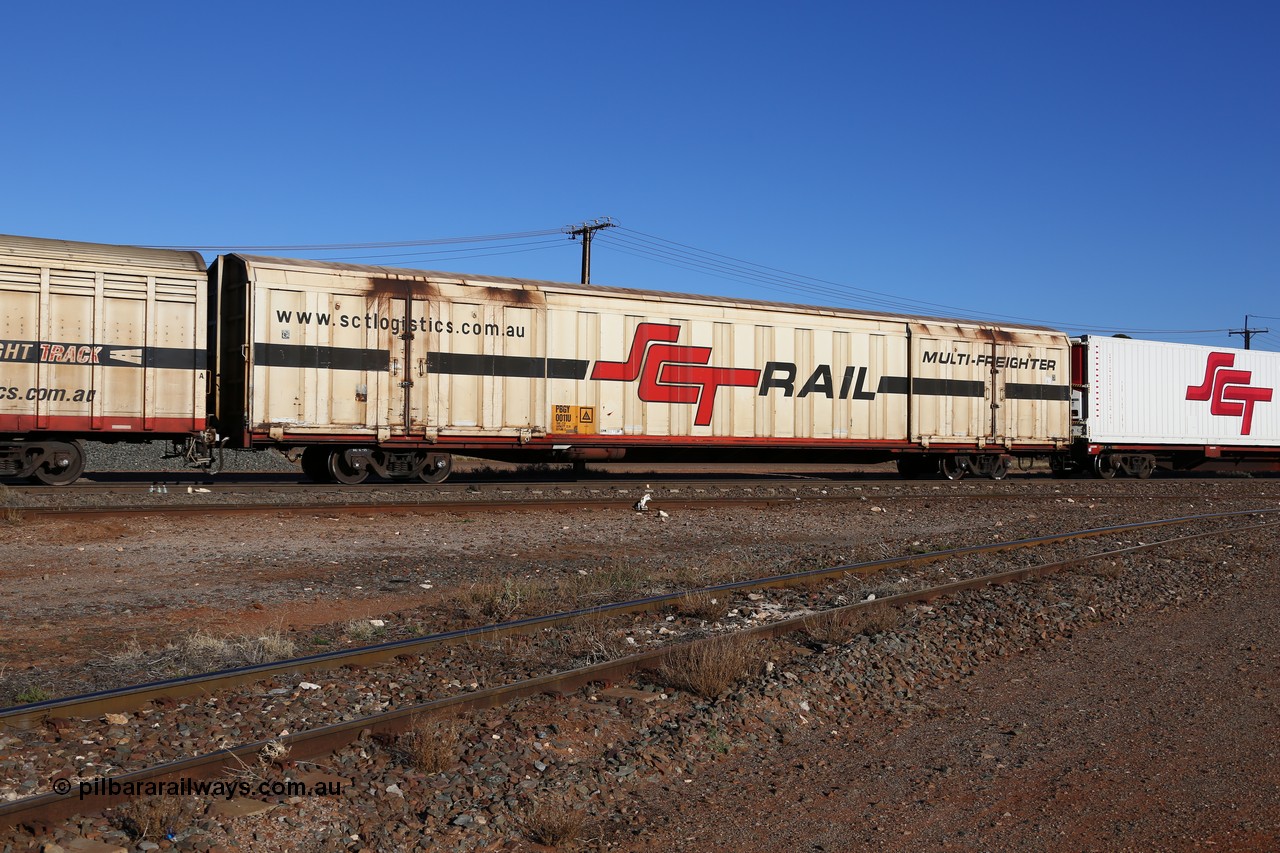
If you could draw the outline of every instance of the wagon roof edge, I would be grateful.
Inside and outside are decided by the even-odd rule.
[[[52,260],[93,265],[107,265],[161,270],[170,269],[203,274],[207,271],[207,265],[201,253],[193,250],[169,249],[130,245],[108,244],[16,235],[0,234],[0,259],[20,257],[24,258]]]
[[[802,313],[818,313],[836,316],[853,316],[932,324],[951,324],[1054,333],[1066,337],[1066,333],[1053,327],[1031,324],[997,322],[970,318],[956,318],[896,313],[849,307],[822,306],[722,296],[589,284],[585,284],[396,267],[230,253],[234,257],[254,266],[353,272],[386,278],[403,278],[417,280],[433,280],[454,283],[473,283],[605,295],[620,295],[680,302],[712,303],[733,306],[764,308]]]

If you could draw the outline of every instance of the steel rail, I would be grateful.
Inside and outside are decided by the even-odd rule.
[[[348,499],[328,502],[289,503],[260,502],[216,503],[207,498],[187,504],[162,503],[102,506],[69,506],[13,505],[12,510],[21,513],[23,521],[96,519],[101,517],[182,515],[221,516],[270,513],[291,514],[353,514],[364,512],[430,513],[559,511],[631,509],[636,501],[631,496],[640,491],[652,494],[651,508],[698,508],[728,506],[775,506],[802,503],[836,503],[950,500],[1004,500],[1043,501],[1056,500],[1095,501],[1133,498],[1130,494],[1072,493],[985,492],[915,493],[777,494],[728,496],[722,495],[692,496],[684,493],[687,485],[663,494],[664,487],[619,489],[620,495],[585,495],[578,497],[541,497],[536,490],[524,490],[520,495],[508,498],[434,499],[434,495],[422,500],[361,501]],[[772,484],[702,487],[724,491],[774,488]],[[1185,495],[1143,493],[1145,499],[1175,498]]]
[[[605,510],[633,509],[636,500],[632,497],[595,496],[569,499],[561,498],[541,499],[524,496],[519,498],[492,500],[481,499],[422,502],[409,502],[285,504],[263,503],[233,505],[206,503],[197,504],[96,507],[20,508],[24,519],[43,518],[66,520],[99,518],[103,516],[200,515],[235,515],[268,513],[291,514],[347,514],[396,512],[410,514],[456,513],[469,511],[498,512]],[[870,498],[859,495],[760,496],[714,496],[693,498],[683,495],[679,497],[663,497],[652,502],[653,512],[659,506],[671,508],[744,507],[765,507],[810,502],[841,503],[861,502]]]
[[[1189,516],[1099,528],[984,545],[969,546],[904,557],[896,557],[738,581],[599,606],[469,628],[367,646],[165,680],[0,709],[0,727],[31,729],[52,718],[95,718],[109,712],[131,711],[162,698],[177,700],[202,696],[271,678],[355,665],[364,667],[384,663],[402,655],[422,654],[432,649],[477,639],[496,639],[569,624],[584,617],[606,614],[621,615],[661,609],[692,595],[791,587],[852,574],[865,576],[889,569],[915,567],[955,557],[997,553],[1132,531],[1202,521],[1280,512],[1271,508]]]
[[[609,662],[537,677],[461,695],[443,698],[353,720],[196,756],[110,777],[118,786],[115,793],[109,788],[84,791],[68,782],[68,791],[47,793],[0,805],[0,828],[28,825],[45,825],[87,812],[91,813],[134,798],[124,792],[137,785],[205,779],[251,766],[271,743],[287,747],[290,761],[305,761],[323,757],[358,740],[364,734],[395,734],[405,731],[418,719],[489,708],[543,693],[566,694],[595,682],[619,680],[641,669],[652,668],[674,650],[724,639],[716,637],[666,646]],[[828,618],[862,609],[896,607],[952,596],[967,591],[1039,577],[1095,560],[1131,554],[1210,536],[1244,533],[1277,526],[1280,522],[1272,521],[1246,526],[1206,531],[993,574],[848,605],[742,630],[734,635],[774,638],[799,630],[819,618]]]
[[[748,475],[733,477],[652,472],[620,478],[559,479],[481,478],[456,477],[443,484],[397,481],[370,481],[353,485],[313,482],[299,475],[269,475],[257,478],[237,480],[187,478],[159,475],[98,482],[81,482],[71,486],[51,486],[16,483],[5,484],[16,495],[59,498],[101,494],[152,494],[160,487],[173,490],[164,492],[172,496],[182,495],[182,487],[206,489],[208,493],[244,492],[322,492],[348,496],[386,491],[429,498],[467,491],[483,491],[555,489],[570,490],[635,490],[696,487],[728,489],[736,488],[860,486],[881,483],[905,484],[909,481],[880,476],[863,479],[837,474],[799,474],[783,473],[770,476]],[[982,481],[972,481],[966,487],[980,486]]]

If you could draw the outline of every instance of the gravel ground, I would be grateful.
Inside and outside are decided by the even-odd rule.
[[[914,610],[906,625],[837,646],[782,641],[768,650],[769,672],[709,701],[641,679],[647,700],[607,693],[535,700],[462,721],[451,765],[434,774],[406,766],[393,746],[369,740],[339,755],[321,770],[348,781],[341,798],[287,798],[267,815],[237,818],[201,813],[184,816],[165,849],[529,849],[529,829],[561,802],[584,817],[572,848],[617,850],[1084,849],[1274,849],[1280,837],[1274,743],[1277,695],[1274,534],[1265,533],[1185,544],[1084,573],[989,591]],[[153,648],[194,629],[250,632],[274,626],[301,643],[376,615],[420,625],[453,606],[466,585],[486,578],[543,577],[616,570],[620,562],[650,573],[758,574],[1168,515],[1195,510],[1277,506],[1274,482],[1180,485],[1177,501],[1081,501],[1065,496],[1020,503],[860,504],[687,512],[664,523],[640,514],[598,513],[571,522],[536,512],[423,523],[411,516],[279,521],[210,536],[196,522],[160,519],[82,527],[49,522],[2,529],[0,544],[7,612],[0,638],[9,684],[52,685],[86,667],[96,651],[130,636]],[[0,849],[21,849],[77,833],[144,850],[108,816],[54,829],[42,839],[16,835]],[[0,740],[0,763],[29,760],[30,743]],[[264,776],[316,772],[285,760],[256,769]],[[370,693],[366,676],[342,680],[343,690]],[[147,752],[145,740],[113,745]],[[273,688],[300,696],[298,683]]]
[[[199,470],[188,467],[180,458],[163,458],[171,449],[170,442],[119,443],[85,442],[85,473],[146,471],[167,472],[189,472]],[[299,471],[299,467],[285,459],[283,455],[273,450],[255,452],[229,451],[225,453],[225,469],[229,471],[294,473]]]
[[[1244,548],[1249,569],[1237,577],[1187,585],[1170,600],[1171,589],[1158,590],[1159,600],[1102,622],[1082,625],[1049,643],[988,648],[996,659],[957,680],[912,690],[918,704],[829,733],[816,726],[768,755],[752,749],[714,766],[690,787],[650,787],[630,803],[637,812],[659,816],[625,844],[635,851],[745,849],[762,851],[913,850],[1280,850],[1280,774],[1275,726],[1280,718],[1280,669],[1274,652],[1280,639],[1280,585],[1265,537]],[[1158,584],[1190,580],[1182,570]]]

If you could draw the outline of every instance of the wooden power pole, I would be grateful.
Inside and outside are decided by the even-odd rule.
[[[616,227],[617,223],[607,216],[575,227],[571,226],[565,228],[571,239],[575,240],[581,235],[583,246],[580,283],[586,284],[590,283],[590,252],[592,237],[596,231],[606,228]]]
[[[1249,328],[1249,317],[1246,313],[1244,327],[1242,330],[1231,330],[1228,332],[1229,336],[1234,335],[1241,335],[1244,339],[1244,348],[1249,351],[1252,336],[1256,334],[1265,334],[1271,330],[1267,329]]]

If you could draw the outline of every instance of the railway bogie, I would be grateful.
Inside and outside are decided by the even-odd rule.
[[[372,474],[394,481],[418,481],[426,483],[439,483],[445,481],[452,469],[452,455],[419,450],[397,451],[375,447],[351,447],[313,445],[303,448],[296,448],[286,453],[287,458],[300,463],[302,472],[314,482],[334,482],[350,485],[362,483]]]
[[[26,478],[45,485],[66,485],[77,480],[85,468],[85,455],[82,441],[74,439],[69,441],[47,440],[24,442],[12,442],[0,445],[0,475],[9,478]]]
[[[970,475],[997,480],[1005,479],[1010,469],[1011,456],[1000,453],[982,453],[978,454],[949,453],[945,454],[912,454],[900,456],[897,461],[897,467],[900,475],[908,479],[936,476],[951,480],[960,480]]]

